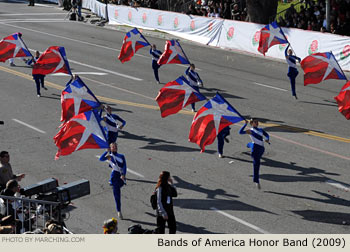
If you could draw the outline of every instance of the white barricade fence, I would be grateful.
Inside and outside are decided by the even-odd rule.
[[[108,4],[108,15],[110,24],[126,25],[151,30],[159,30],[173,35],[204,44],[211,44],[216,45],[221,30],[222,24],[224,20],[187,15],[179,13],[143,8],[134,8],[118,5],[112,5]]]
[[[104,18],[108,17],[106,15],[106,4],[103,3],[96,0],[82,0],[82,8],[87,9],[88,9],[93,13],[100,17]]]
[[[10,215],[15,216],[17,220],[15,226],[15,233],[22,233],[28,231],[32,231],[39,228],[44,229],[46,221],[51,220],[55,220],[57,221],[61,219],[61,210],[60,206],[58,202],[54,202],[39,200],[34,200],[26,198],[20,197],[15,197],[0,195],[0,216],[6,216]],[[13,212],[10,211],[12,208]]]
[[[291,28],[282,28],[293,49],[298,57],[302,58],[302,59],[311,54],[318,52],[328,52],[332,51],[335,57],[338,61],[343,70],[350,71],[350,37],[318,32],[308,31]],[[260,35],[260,29],[265,25],[237,21],[225,20],[219,41],[218,46],[225,48],[236,49],[255,54],[261,55],[261,53],[257,51]],[[286,58],[284,52],[287,45],[276,45],[270,48],[266,54],[267,57],[282,59]]]
[[[124,25],[151,30],[157,30],[200,43],[230,49],[235,49],[254,54],[263,55],[257,51],[259,41],[260,29],[265,25],[244,22],[187,15],[179,13],[143,8],[134,8],[126,6],[108,4],[108,15],[110,24]],[[318,32],[308,31],[291,28],[282,28],[298,57],[303,58],[315,52],[327,52],[332,51],[343,70],[350,71],[350,37]],[[275,45],[266,53],[266,57],[270,57],[280,59],[284,59],[284,51],[287,45]]]

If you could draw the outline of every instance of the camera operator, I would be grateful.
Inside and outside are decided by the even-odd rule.
[[[78,21],[82,21],[81,8],[82,10],[82,0],[72,0],[71,2],[73,10],[73,13],[77,12],[75,11],[77,10],[78,17]]]
[[[17,181],[21,181],[25,176],[25,174],[16,174],[18,175],[13,174],[12,168],[10,162],[9,164],[10,158],[9,153],[6,151],[1,151],[0,154],[0,191],[6,187],[6,183],[10,180],[12,179],[16,179]]]

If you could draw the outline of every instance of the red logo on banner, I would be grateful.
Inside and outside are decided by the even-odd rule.
[[[130,10],[128,13],[128,20],[131,21],[132,19],[132,12]]]
[[[213,27],[213,22],[210,22],[208,26],[208,30],[209,32],[212,31]]]
[[[192,31],[195,30],[195,22],[193,19],[190,24],[190,28]]]
[[[174,22],[174,28],[177,28],[179,24],[179,20],[178,17],[175,17]]]
[[[309,47],[308,52],[310,56],[312,54],[318,52],[319,42],[317,40],[313,40],[310,46]]]
[[[254,47],[255,46],[259,44],[260,36],[260,31],[261,30],[257,31],[254,35],[252,39],[252,43]]]
[[[116,11],[115,9],[114,15],[115,19],[118,19],[119,14],[117,9]]]
[[[340,59],[343,60],[349,56],[350,54],[350,45],[346,45],[343,49],[341,53],[340,54]]]
[[[159,15],[158,18],[158,24],[159,26],[162,25],[163,21],[162,15]]]
[[[146,23],[147,19],[147,14],[145,13],[143,13],[142,18],[143,23]]]
[[[232,27],[234,26],[230,27],[227,33],[227,40],[229,40],[229,41],[233,38],[234,34],[234,27]]]

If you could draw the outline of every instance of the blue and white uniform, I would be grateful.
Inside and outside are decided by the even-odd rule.
[[[160,66],[157,62],[162,54],[162,52],[158,50],[153,50],[151,47],[150,52],[151,56],[152,54],[152,66],[154,73],[155,78],[158,83],[159,81],[158,69],[159,69],[161,65]]]
[[[218,147],[218,151],[220,155],[223,155],[223,151],[224,143],[225,138],[230,135],[230,127],[228,126],[224,128],[219,132],[219,134],[217,136]]]
[[[198,73],[190,69],[190,67],[188,67],[185,72],[186,77],[190,84],[190,85],[196,89],[199,87],[197,86],[203,86],[203,82],[200,77]],[[192,103],[191,106],[193,111],[195,111],[195,103]]]
[[[287,62],[289,66],[288,72],[287,76],[288,76],[290,80],[291,86],[292,95],[296,97],[296,91],[295,84],[295,80],[298,74],[298,71],[296,65],[296,61],[300,61],[299,62],[302,60],[298,57],[293,55],[288,55],[288,53],[289,43],[285,51],[285,57]]]
[[[258,128],[254,127],[250,129],[251,132],[250,137],[252,141],[253,142],[247,143],[247,147],[251,148],[251,156],[253,159],[253,165],[254,171],[253,180],[254,182],[259,184],[259,178],[260,160],[263,154],[265,149],[264,146],[264,136],[268,141],[269,139],[269,135],[262,128]],[[244,130],[247,125],[247,123],[245,123],[238,133],[242,134],[246,134],[245,130]]]
[[[107,159],[108,150],[106,152],[102,154],[99,160],[104,161],[108,160],[109,165],[110,168],[112,168],[112,172],[110,176],[110,184],[112,185],[113,189],[113,195],[114,195],[117,212],[121,212],[121,187],[123,187],[125,183],[121,178],[122,175],[126,176],[127,170],[125,155],[114,152],[109,153],[111,160]]]
[[[107,113],[104,117],[105,123],[106,121],[107,133],[107,140],[109,145],[112,143],[116,142],[117,140],[119,128],[120,127],[117,122],[118,121],[120,121],[122,123],[122,127],[124,127],[126,123],[122,118],[117,115],[113,114],[109,114]]]

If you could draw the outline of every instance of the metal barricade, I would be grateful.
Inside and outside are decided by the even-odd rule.
[[[35,230],[36,229],[42,229],[45,227],[45,223],[49,220],[54,220],[60,223],[63,223],[61,212],[61,208],[60,203],[56,202],[37,200],[27,198],[19,197],[12,197],[8,196],[0,195],[0,215],[5,216],[11,215],[16,217],[15,220],[15,233],[22,233]]]

